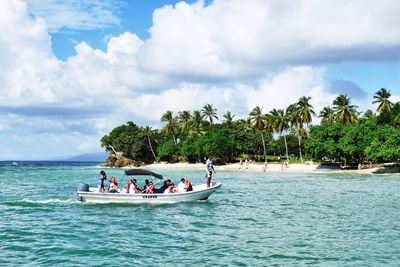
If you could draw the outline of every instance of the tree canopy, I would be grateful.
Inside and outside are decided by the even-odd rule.
[[[390,101],[390,91],[382,88],[376,94],[372,103],[378,104],[378,114],[369,109],[361,117],[356,105],[351,105],[351,99],[345,94],[337,96],[333,101],[331,106],[325,107],[318,113],[322,123],[312,126],[313,118],[316,114],[312,105],[310,97],[303,96],[296,102],[291,104],[285,109],[273,109],[268,112],[263,112],[262,106],[256,106],[250,111],[247,119],[236,119],[230,111],[226,111],[221,122],[215,122],[214,119],[218,119],[217,109],[210,104],[206,104],[202,110],[185,110],[177,112],[176,117],[172,111],[166,111],[160,119],[164,126],[160,129],[153,129],[148,126],[139,126],[130,121],[125,124],[116,127],[108,134],[102,137],[100,141],[102,147],[106,148],[111,153],[120,153],[129,159],[146,162],[161,161],[176,162],[180,161],[197,162],[202,162],[207,155],[212,154],[218,162],[233,162],[244,157],[258,161],[264,161],[269,155],[278,156],[282,158],[303,160],[303,153],[305,158],[320,161],[361,163],[366,162],[395,162],[400,160],[400,102],[394,103]]]

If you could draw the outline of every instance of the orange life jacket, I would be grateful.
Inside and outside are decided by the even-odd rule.
[[[145,193],[150,193],[148,194],[154,193],[154,189],[155,187],[153,184],[151,185],[150,186],[146,188]]]

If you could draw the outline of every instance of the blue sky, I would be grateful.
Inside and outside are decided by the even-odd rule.
[[[121,20],[118,24],[111,24],[106,27],[86,30],[74,29],[62,29],[55,32],[51,33],[52,39],[52,47],[55,54],[60,59],[65,60],[66,58],[75,54],[74,46],[78,43],[84,41],[90,44],[92,47],[104,50],[106,49],[106,39],[112,36],[117,36],[127,31],[137,34],[143,41],[149,37],[148,29],[152,26],[152,14],[155,9],[168,5],[173,5],[180,1],[158,0],[147,1],[137,0],[131,0],[129,1],[116,2],[118,7],[115,11],[115,15]],[[186,1],[189,3],[193,3],[195,1]]]
[[[140,125],[161,126],[159,118],[167,110],[177,111],[199,109],[207,103],[214,104],[220,116],[229,109],[238,118],[244,118],[254,106],[260,105],[266,113],[273,108],[284,108],[304,95],[313,97],[311,101],[317,113],[340,93],[347,93],[361,111],[377,108],[371,104],[374,93],[383,86],[391,91],[393,103],[400,100],[400,4],[395,0],[369,1],[313,0],[287,1],[257,0],[179,1],[156,0],[150,1],[98,0],[18,0],[12,1],[0,0],[0,88],[4,101],[0,108],[0,160],[27,159],[48,159],[100,151],[99,139],[114,127],[131,120]]]

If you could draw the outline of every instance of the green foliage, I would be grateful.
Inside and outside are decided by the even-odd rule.
[[[378,115],[370,110],[366,111],[362,118],[357,118],[359,113],[346,95],[340,95],[333,102],[332,107],[326,107],[319,113],[322,120],[320,125],[307,127],[315,113],[310,103],[311,97],[301,97],[298,102],[289,105],[287,109],[274,109],[264,114],[261,107],[257,106],[251,111],[247,120],[243,119],[234,120],[234,116],[227,110],[222,123],[215,123],[213,119],[218,119],[217,110],[210,104],[205,105],[201,111],[180,111],[176,117],[172,111],[165,112],[160,120],[164,123],[162,130],[153,130],[149,127],[140,127],[130,121],[113,129],[110,133],[101,138],[100,144],[111,153],[121,152],[130,159],[150,163],[155,159],[163,161],[174,162],[186,160],[190,162],[203,162],[206,155],[213,155],[218,162],[234,162],[240,159],[250,159],[263,162],[266,158],[270,161],[278,158],[283,159],[288,155],[291,161],[298,159],[302,161],[302,152],[309,159],[320,161],[346,162],[363,163],[364,161],[385,162],[399,161],[400,151],[400,102],[392,104],[389,100],[390,95],[389,91],[381,90],[376,94],[374,103],[382,104]]]
[[[379,127],[374,133],[373,139],[370,144],[366,147],[365,151],[368,157],[371,161],[378,162],[394,162],[400,160],[400,130],[394,126],[388,125],[384,125],[383,127]]]
[[[112,130],[109,134],[102,137],[101,142],[102,146],[106,147],[110,145],[118,152],[123,152],[124,156],[134,160],[147,162],[151,162],[152,158],[151,152],[149,149],[148,141],[145,132],[144,128],[140,128],[135,124],[130,121],[125,124],[117,127]]]
[[[174,141],[170,139],[166,139],[158,146],[157,151],[159,160],[164,161],[173,162],[177,162],[178,160],[178,158],[179,146],[175,145]]]
[[[343,129],[341,125],[337,123],[324,123],[318,126],[310,126],[310,137],[306,140],[305,145],[306,154],[310,159],[340,161],[342,154],[342,152],[337,145],[343,134]]]
[[[345,126],[341,126],[337,123],[325,123],[318,126],[312,126],[310,129],[310,138],[306,141],[305,148],[307,152],[307,156],[313,159],[320,160],[325,160],[363,163],[364,161],[385,162],[398,161],[400,154],[400,129],[394,126],[386,124],[382,126],[377,123],[375,119],[364,119],[359,120],[358,124],[349,124]]]
[[[342,152],[346,160],[349,161],[361,163],[365,160],[366,156],[366,148],[370,144],[374,137],[374,130],[376,127],[376,123],[372,120],[361,119],[357,124],[353,124],[347,125],[344,129],[343,134],[337,145]]]

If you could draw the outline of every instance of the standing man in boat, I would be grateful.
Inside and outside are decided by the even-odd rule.
[[[104,192],[105,190],[104,180],[105,182],[107,179],[105,171],[101,170],[100,173],[99,189],[99,192]]]
[[[207,182],[207,187],[210,187],[211,183],[212,174],[215,173],[214,165],[213,164],[212,157],[213,156],[209,155],[207,160],[206,163],[206,174],[207,180],[206,184]]]

